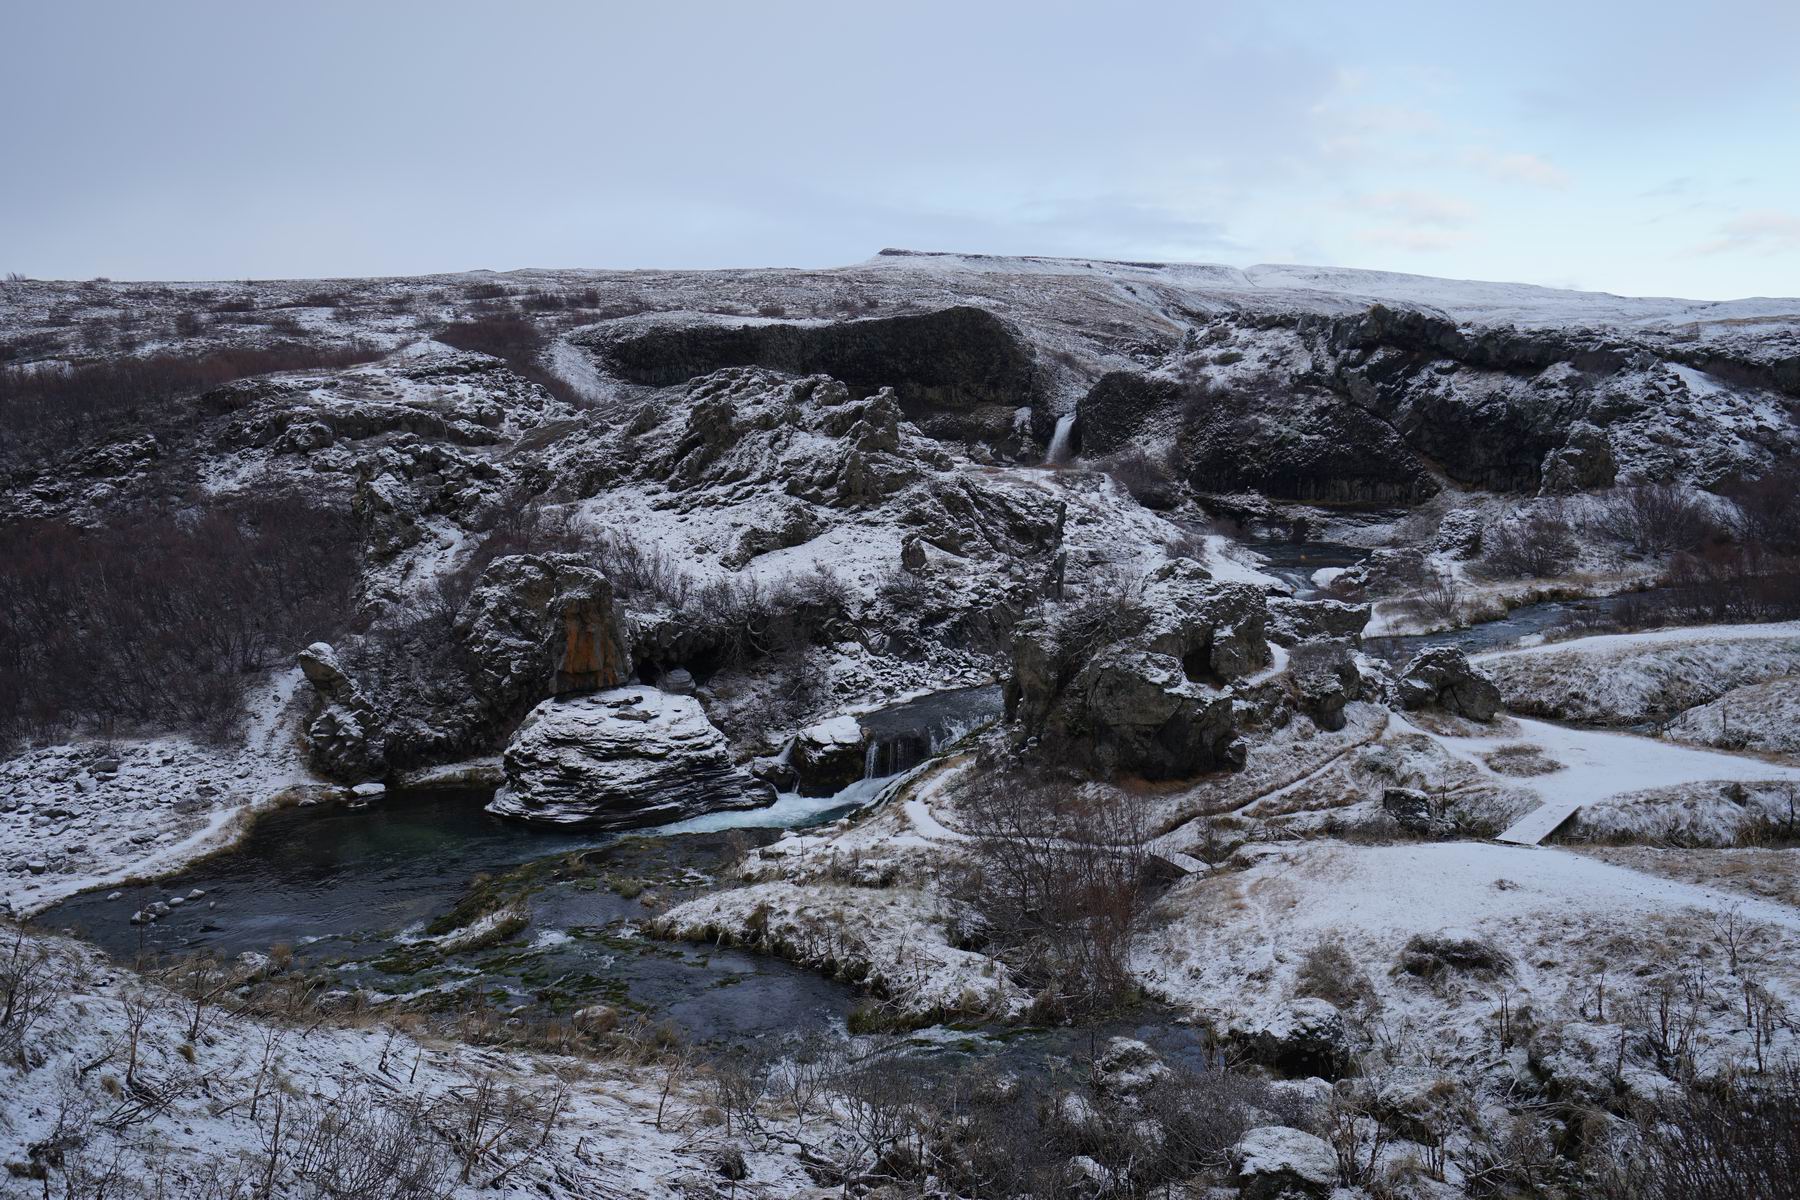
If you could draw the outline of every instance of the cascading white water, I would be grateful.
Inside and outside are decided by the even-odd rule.
[[[879,741],[871,737],[865,753],[865,768],[863,778],[869,780],[875,779],[880,757],[880,745]]]
[[[1073,430],[1077,419],[1076,414],[1068,414],[1058,418],[1049,447],[1046,461],[1047,465],[1059,465],[1067,462],[1071,456]]]

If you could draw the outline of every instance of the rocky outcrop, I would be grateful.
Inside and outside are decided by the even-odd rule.
[[[506,781],[487,809],[498,815],[544,825],[618,828],[655,825],[718,811],[757,808],[773,800],[774,791],[734,766],[723,734],[710,723],[697,700],[637,685],[540,703],[521,723],[503,757]]]
[[[803,729],[796,736],[787,760],[794,773],[798,794],[811,797],[832,796],[864,776],[869,737],[854,717],[841,716]]]
[[[1419,456],[1390,422],[1324,388],[1290,379],[1260,379],[1222,384],[1187,403],[1177,448],[1189,485],[1203,494],[1255,491],[1273,498],[1315,503],[1392,505],[1417,503],[1437,493],[1440,488]]]
[[[364,780],[381,773],[386,764],[386,745],[377,711],[345,671],[334,648],[323,642],[311,644],[299,653],[298,662],[316,697],[315,710],[306,727],[306,742],[310,763],[324,775],[345,782]]]
[[[1211,581],[1202,567],[1188,560],[1174,560],[1149,575],[1137,602],[1107,610],[1107,601],[1091,602],[1089,609],[1023,622],[1014,637],[1013,671],[1006,688],[1007,717],[1018,725],[1017,742],[1097,772],[1134,775],[1149,779],[1188,778],[1208,769],[1242,766],[1246,749],[1236,736],[1233,698],[1226,685],[1269,661],[1262,593],[1247,585]]]
[[[1492,677],[1472,664],[1463,652],[1449,647],[1435,647],[1418,653],[1405,667],[1397,684],[1398,699],[1407,710],[1437,707],[1457,715],[1484,722],[1491,720],[1501,708],[1501,692]]]
[[[1291,657],[1288,675],[1296,707],[1306,714],[1318,728],[1328,731],[1342,730],[1346,723],[1344,711],[1349,702],[1362,698],[1363,681],[1349,645],[1343,642],[1313,642],[1297,647]]]
[[[927,313],[813,325],[767,323],[735,325],[659,320],[612,331],[590,343],[608,370],[629,382],[656,387],[672,386],[728,367],[756,366],[798,375],[825,374],[843,382],[858,396],[892,387],[906,418],[934,437],[955,439],[994,448],[1018,458],[1041,454],[1041,448],[1028,445],[1014,428],[1014,413],[1033,404],[1037,395],[1036,370],[1026,346],[1001,319],[982,309],[958,306]]]
[[[1170,431],[1178,415],[1182,388],[1173,380],[1130,371],[1112,371],[1100,377],[1078,405],[1072,450],[1091,457],[1102,457],[1143,445],[1151,436]]]
[[[1289,647],[1306,642],[1328,639],[1340,639],[1357,645],[1370,617],[1370,605],[1331,600],[1299,600],[1288,597],[1271,597],[1267,602],[1269,641]]]
[[[495,714],[517,713],[547,695],[614,687],[624,683],[632,674],[632,647],[607,578],[572,554],[514,555],[495,559],[482,573],[457,615],[455,633],[476,665],[476,685]]]
[[[1422,836],[1444,836],[1454,832],[1456,823],[1439,815],[1430,795],[1419,789],[1407,787],[1388,787],[1383,791],[1382,808],[1406,832]]]

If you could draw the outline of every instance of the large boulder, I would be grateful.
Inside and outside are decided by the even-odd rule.
[[[1332,1004],[1316,997],[1303,997],[1291,1001],[1269,1017],[1232,1028],[1229,1035],[1254,1061],[1291,1075],[1337,1079],[1347,1072],[1354,1057],[1354,1047],[1341,1012]]]
[[[831,796],[864,777],[868,756],[869,737],[855,718],[850,716],[840,716],[801,730],[796,737],[787,761],[794,771],[798,794],[813,797]]]
[[[1435,706],[1457,715],[1484,722],[1491,720],[1502,706],[1501,692],[1492,677],[1472,664],[1462,651],[1448,647],[1435,647],[1420,652],[1406,666],[1398,683],[1398,696],[1404,708],[1412,710]]]
[[[1018,723],[1017,742],[1098,773],[1134,775],[1146,779],[1186,779],[1208,770],[1243,765],[1246,749],[1235,732],[1232,681],[1269,662],[1262,592],[1247,585],[1212,581],[1200,565],[1184,559],[1166,563],[1148,576],[1136,600],[1109,606],[1104,597],[1055,616],[1022,621],[1015,632],[1012,673],[1006,687],[1007,718]]]
[[[1345,639],[1358,644],[1370,617],[1370,606],[1328,599],[1304,600],[1277,596],[1267,600],[1269,641],[1285,646],[1321,639]]]
[[[1327,732],[1344,729],[1347,722],[1344,711],[1348,703],[1362,697],[1363,681],[1348,643],[1328,641],[1305,643],[1294,648],[1290,655],[1288,676],[1296,707],[1309,716],[1317,727]]]
[[[1150,618],[1146,632],[1148,649],[1179,659],[1187,678],[1217,684],[1225,684],[1271,663],[1267,636],[1268,602],[1263,590],[1250,584],[1213,581],[1206,569],[1189,559],[1177,558],[1157,567],[1144,578],[1141,603]]]
[[[638,685],[542,702],[521,723],[503,757],[506,782],[487,809],[496,814],[543,825],[621,828],[661,824],[712,812],[760,807],[773,800],[774,791],[734,766],[723,734],[709,722],[697,700]]]
[[[1338,1182],[1338,1161],[1332,1146],[1319,1137],[1291,1127],[1265,1126],[1249,1130],[1229,1152],[1234,1182],[1243,1200],[1293,1200],[1297,1197],[1323,1198],[1330,1195]]]
[[[386,748],[381,722],[375,709],[345,670],[334,648],[325,642],[313,643],[299,653],[298,662],[315,695],[315,709],[307,725],[305,738],[310,762],[321,774],[345,782],[361,781],[382,772],[386,765]]]

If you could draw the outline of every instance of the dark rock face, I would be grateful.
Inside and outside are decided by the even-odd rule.
[[[1398,683],[1398,696],[1405,709],[1412,710],[1433,706],[1478,721],[1490,721],[1501,708],[1501,694],[1494,680],[1485,672],[1473,666],[1462,651],[1447,647],[1436,647],[1421,652],[1407,664]]]
[[[519,711],[547,695],[614,687],[626,681],[633,671],[630,642],[615,608],[612,588],[606,578],[574,555],[506,555],[486,567],[457,616],[456,633],[476,664],[478,688],[495,714]]]
[[[1331,376],[1335,389],[1389,423],[1411,446],[1461,483],[1494,491],[1535,492],[1542,482],[1546,458],[1569,443],[1569,431],[1589,410],[1583,388],[1564,386],[1542,374],[1558,364],[1568,364],[1574,377],[1608,375],[1632,363],[1632,352],[1578,337],[1498,328],[1469,333],[1447,320],[1420,312],[1376,305],[1361,315],[1328,322],[1323,338],[1335,357]],[[1604,474],[1603,458],[1590,447],[1577,473]]]
[[[1170,415],[1178,410],[1181,388],[1175,381],[1128,371],[1114,371],[1101,376],[1078,405],[1073,450],[1089,456],[1106,456],[1139,445],[1145,437],[1167,422]]]
[[[1289,670],[1289,678],[1295,697],[1295,705],[1310,717],[1318,728],[1328,731],[1342,730],[1347,722],[1343,711],[1349,702],[1362,698],[1363,682],[1348,643],[1340,642],[1305,643],[1296,649]]]
[[[795,789],[802,795],[812,797],[832,796],[863,777],[868,756],[869,737],[855,719],[844,715],[800,731],[794,741],[789,760],[795,779]]]
[[[1292,1076],[1319,1076],[1332,1081],[1344,1075],[1354,1058],[1354,1046],[1340,1010],[1322,998],[1304,997],[1289,1002],[1271,1018],[1255,1025],[1231,1029],[1231,1037],[1255,1061]]]
[[[771,324],[738,326],[657,324],[607,341],[598,349],[609,370],[630,382],[659,387],[670,386],[726,367],[759,366],[794,374],[826,374],[845,383],[859,396],[892,386],[906,417],[932,436],[1026,451],[1012,430],[1014,412],[1036,400],[1036,375],[1029,352],[1003,321],[983,309],[954,307],[931,313],[851,321],[822,326]]]
[[[377,711],[344,670],[333,647],[325,643],[315,643],[302,650],[297,659],[316,696],[315,711],[305,730],[310,762],[324,775],[343,782],[361,781],[380,773],[385,767],[386,745]]]
[[[773,790],[733,765],[724,736],[708,721],[697,700],[644,687],[626,687],[541,703],[520,725],[503,757],[506,782],[487,809],[495,814],[540,824],[600,828],[625,828],[661,824],[713,812],[761,807],[774,799]]]
[[[1321,503],[1411,505],[1432,496],[1440,489],[1413,448],[1388,420],[1325,389],[1294,381],[1214,390],[1188,405],[1178,445],[1190,485],[1199,492],[1220,493],[1253,490],[1274,498]]]
[[[489,563],[447,625],[415,633],[403,644],[378,650],[366,665],[368,707],[380,715],[388,766],[409,767],[464,754],[491,752],[533,705],[550,696],[622,685],[633,676],[633,643],[607,578],[571,554],[505,555]]]
[[[1235,732],[1233,696],[1224,686],[1268,661],[1261,593],[1248,585],[1213,582],[1196,563],[1179,559],[1153,571],[1144,588],[1140,607],[1119,612],[1117,627],[1090,649],[1067,624],[1040,618],[1023,623],[1015,634],[1013,668],[1005,693],[1009,719],[1018,722],[1017,742],[1098,773],[1135,775],[1148,779],[1188,778],[1207,770],[1243,765],[1246,748]]]

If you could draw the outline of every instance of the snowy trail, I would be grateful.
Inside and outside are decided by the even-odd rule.
[[[1502,744],[1492,739],[1435,734],[1396,718],[1409,731],[1423,733],[1454,755],[1508,785],[1535,791],[1544,803],[1498,835],[1497,840],[1520,845],[1538,845],[1585,805],[1625,793],[1659,787],[1716,781],[1800,781],[1800,770],[1750,757],[1674,744],[1632,734],[1571,728],[1524,718],[1515,718],[1525,741],[1537,746],[1563,768],[1545,775],[1521,777],[1495,772],[1480,756]]]

